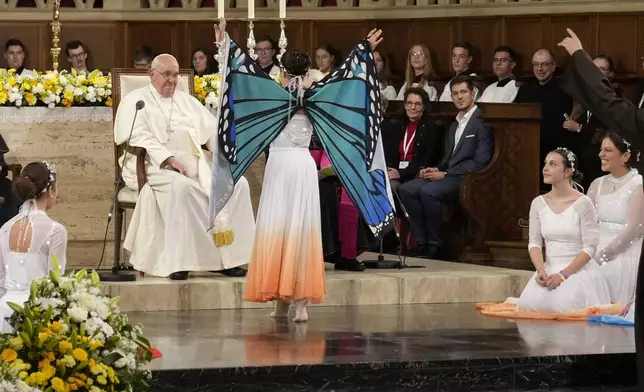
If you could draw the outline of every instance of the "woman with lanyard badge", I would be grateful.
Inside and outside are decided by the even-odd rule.
[[[429,107],[429,99],[425,91],[418,87],[413,87],[406,90],[404,96],[406,118],[397,124],[383,123],[383,140],[385,148],[385,154],[391,188],[395,192],[404,182],[414,179],[418,174],[421,168],[434,166],[439,162],[442,149],[441,136],[439,130],[426,114]]]

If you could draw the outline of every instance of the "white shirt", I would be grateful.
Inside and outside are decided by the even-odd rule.
[[[487,87],[478,101],[480,102],[493,103],[513,103],[519,90],[515,80],[514,80],[508,78],[503,80],[495,82]]]
[[[23,68],[20,74],[22,76],[33,76],[34,73],[33,70],[25,68]]]
[[[389,101],[391,101],[396,100],[397,96],[396,90],[395,89],[392,85],[388,85],[383,89],[381,84],[380,87],[381,96],[383,96]]]
[[[436,101],[437,97],[437,92],[436,88],[427,83],[423,86],[423,90],[427,93],[430,103],[432,101]],[[401,88],[396,99],[397,100],[404,100],[404,96],[406,91],[407,85],[406,81],[405,83]],[[414,83],[413,82],[412,87],[418,87],[419,85],[418,83]]]
[[[472,115],[477,108],[475,104],[470,110],[465,113],[461,112],[456,116],[456,120],[458,124],[456,130],[453,150],[454,152],[456,148],[464,131],[467,126]]]
[[[441,102],[452,102],[451,93],[451,81],[457,76],[461,75],[462,74],[457,74],[446,84],[442,93],[439,100]],[[475,85],[474,90],[475,100],[477,100],[479,95],[479,91],[477,87]],[[471,72],[468,76],[477,76],[476,73]]]

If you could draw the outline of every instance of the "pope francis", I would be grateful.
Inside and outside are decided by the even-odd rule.
[[[208,230],[208,210],[211,174],[211,153],[217,146],[215,117],[196,99],[186,92],[176,91],[179,78],[179,66],[177,60],[169,54],[161,54],[153,60],[149,75],[151,83],[126,95],[118,107],[115,122],[115,142],[120,145],[127,142],[138,101],[143,100],[146,106],[137,114],[130,140],[130,146],[146,148],[147,153],[146,168],[148,181],[141,189],[123,247],[131,253],[130,261],[135,269],[156,276],[167,276],[176,280],[186,280],[190,271],[204,271],[219,272],[228,276],[245,276],[245,270],[238,267],[249,262],[254,240],[255,223],[247,180],[242,178],[235,188],[232,198],[216,218],[214,230]],[[124,164],[122,156],[120,162],[123,167],[123,178],[127,186],[134,190],[138,189],[136,178],[136,157],[129,153]]]

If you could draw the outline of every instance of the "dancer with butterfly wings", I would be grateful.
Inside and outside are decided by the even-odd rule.
[[[277,301],[272,317],[287,317],[290,302],[295,304],[295,322],[308,320],[307,303],[322,303],[326,290],[320,228],[320,210],[317,168],[307,148],[313,131],[317,134],[338,177],[376,238],[383,236],[394,226],[394,212],[380,135],[381,108],[379,87],[372,51],[382,40],[380,30],[372,30],[366,38],[357,45],[342,65],[325,77],[310,69],[311,59],[306,53],[289,49],[281,58],[281,78],[286,86],[275,83],[225,32],[225,20],[216,27],[216,43],[220,49],[222,78],[218,124],[218,148],[213,161],[213,175],[211,201],[211,217],[216,216],[232,193],[235,183],[261,153],[270,145],[270,152],[265,171],[257,221],[256,238],[244,295],[245,301],[258,302]]]

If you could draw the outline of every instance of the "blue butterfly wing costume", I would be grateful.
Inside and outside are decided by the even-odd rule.
[[[380,238],[394,227],[394,208],[386,172],[380,132],[380,92],[370,45],[367,41],[362,41],[340,67],[305,91],[304,104],[308,117],[323,146],[342,185],[376,238]],[[210,211],[211,223],[230,197],[234,188],[234,184],[286,126],[290,118],[299,109],[295,98],[267,75],[235,42],[227,38],[223,47],[222,76],[218,125],[218,152],[213,162],[213,175]]]

